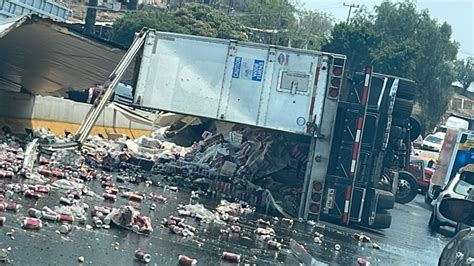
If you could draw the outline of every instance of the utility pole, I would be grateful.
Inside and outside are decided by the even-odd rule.
[[[349,7],[349,10],[347,20],[347,24],[349,24],[351,12],[352,8],[359,8],[359,5],[351,4],[349,5],[345,3],[343,3],[344,8],[345,7]]]

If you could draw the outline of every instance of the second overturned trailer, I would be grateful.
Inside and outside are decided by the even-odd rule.
[[[417,86],[412,81],[387,75],[373,73],[371,68],[367,67],[364,73],[356,73],[351,76],[344,74],[346,58],[342,55],[259,44],[160,32],[151,30],[141,32],[122,61],[130,62],[135,53],[139,55],[137,76],[134,94],[134,103],[137,107],[189,115],[276,131],[296,136],[309,147],[303,169],[304,174],[297,215],[305,220],[334,219],[343,224],[356,223],[376,228],[389,228],[392,218],[387,210],[393,208],[396,195],[399,202],[408,202],[416,196],[416,179],[404,170],[409,162],[410,142],[420,134],[415,129],[416,120],[410,118]],[[79,142],[87,135],[88,125],[93,124],[93,116],[103,102],[98,100],[78,133]],[[117,76],[114,71],[106,85],[113,90]],[[112,92],[106,91],[104,96],[106,100]],[[123,66],[116,67],[119,74]]]

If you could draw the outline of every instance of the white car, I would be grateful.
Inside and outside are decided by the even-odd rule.
[[[422,149],[427,150],[438,152],[440,151],[443,143],[444,139],[446,133],[441,132],[437,132],[437,133],[429,135],[424,139],[422,145]]]
[[[447,185],[443,191],[439,195],[434,203],[433,210],[430,219],[429,224],[430,230],[434,231],[438,230],[440,226],[449,226],[456,227],[457,223],[444,217],[439,211],[439,207],[441,203],[444,199],[451,198],[457,198],[462,199],[466,198],[469,193],[470,187],[474,185],[474,164],[469,164],[469,165],[461,169],[455,176]]]

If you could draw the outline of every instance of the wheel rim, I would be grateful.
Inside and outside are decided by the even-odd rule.
[[[400,198],[404,198],[408,196],[410,194],[411,190],[411,186],[409,182],[403,179],[401,179],[400,178],[399,183],[397,194],[399,197]]]

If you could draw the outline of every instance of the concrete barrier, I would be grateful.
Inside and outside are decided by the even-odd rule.
[[[16,134],[25,134],[25,128],[33,129],[38,127],[49,128],[54,134],[64,135],[64,131],[66,130],[74,134],[85,117],[91,106],[90,104],[76,102],[66,99],[48,96],[38,96],[22,93],[9,92],[0,90],[0,127],[7,126]],[[124,134],[134,138],[141,136],[150,134],[152,129],[150,125],[138,123],[129,120],[124,115],[110,107],[106,107],[97,122],[91,133],[92,135],[99,134],[106,136],[120,135]],[[152,114],[144,112],[136,111],[142,115],[150,117],[153,120]]]

